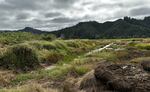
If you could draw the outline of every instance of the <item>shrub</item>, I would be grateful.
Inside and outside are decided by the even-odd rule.
[[[22,71],[26,71],[32,69],[34,69],[39,66],[39,63],[38,58],[36,54],[35,50],[34,50],[28,46],[26,45],[15,45],[17,46],[10,47],[8,50],[0,60],[0,66],[1,66],[7,69],[18,69]]]
[[[51,43],[45,42],[46,43],[41,43],[42,47],[43,48],[49,50],[56,50],[57,49],[55,45]]]
[[[60,53],[54,51],[50,51],[52,52],[48,52],[47,55],[46,53],[44,57],[42,57],[42,61],[47,64],[50,65],[56,63],[61,60],[62,60],[64,56]]]
[[[56,36],[52,34],[42,34],[41,37],[42,39],[47,41],[51,41],[56,39]]]
[[[57,40],[53,42],[54,45],[55,43],[55,45],[58,49],[67,50],[68,50],[68,48],[66,44],[61,40]]]

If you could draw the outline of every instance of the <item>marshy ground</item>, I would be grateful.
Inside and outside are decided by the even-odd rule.
[[[137,80],[140,80],[141,77],[136,77],[141,75],[146,74],[143,80],[145,79],[145,82],[141,83],[142,84],[137,84],[139,89],[145,87],[150,86],[146,83],[149,81],[149,72],[148,72],[150,65],[149,66],[150,56],[150,39],[146,38],[124,39],[100,39],[94,40],[82,39],[66,40],[58,39],[51,35],[45,35],[47,36],[39,35],[35,35],[28,33],[22,33],[16,32],[18,33],[11,33],[11,36],[9,33],[1,34],[0,37],[0,88],[0,92],[106,92],[104,91],[99,91],[92,89],[97,87],[101,88],[110,89],[107,91],[114,92],[115,90],[118,92],[137,92],[136,89],[130,89],[134,83],[138,83]],[[101,79],[107,80],[101,83],[104,85],[95,86],[97,85],[93,84],[97,82],[96,78]],[[118,86],[120,80],[122,80],[124,85]],[[134,66],[135,71],[130,67],[127,66]],[[117,67],[125,68],[125,70],[121,70]],[[127,80],[127,76],[134,80]],[[123,88],[130,91],[122,91]],[[142,92],[148,92],[146,88]],[[89,82],[85,82],[85,80],[90,80]],[[106,74],[105,71],[111,72]],[[103,66],[103,62],[107,63]],[[101,76],[101,73],[106,75]],[[121,73],[126,71],[128,73]],[[116,81],[112,80],[116,78]],[[124,82],[125,78],[127,82]],[[115,87],[110,85],[116,85]],[[142,71],[137,71],[140,69]],[[144,65],[144,69],[142,68]],[[122,75],[126,74],[126,76]]]

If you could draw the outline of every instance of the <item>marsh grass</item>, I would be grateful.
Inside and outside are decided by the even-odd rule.
[[[150,43],[141,43],[143,44],[139,44],[135,45],[137,48],[141,49],[150,50]]]
[[[44,88],[39,84],[35,83],[31,83],[33,84],[30,84],[19,87],[8,89],[0,89],[0,92],[59,92],[57,90]]]
[[[21,45],[16,45],[11,47],[7,49],[6,53],[3,54],[3,56],[1,56],[0,62],[0,66],[6,69],[13,69],[17,70],[26,71],[33,69],[34,69],[39,66],[39,63],[38,58],[36,52],[36,51],[29,46],[24,44],[19,44]]]
[[[140,58],[135,58],[131,60],[131,63],[140,63],[146,61],[150,61],[150,57],[138,57]]]
[[[10,85],[14,85],[13,86],[17,85],[21,85],[25,84],[29,81],[36,80],[34,81],[38,81],[42,79],[53,80],[63,80],[69,76],[81,76],[85,74],[87,72],[91,70],[91,66],[84,65],[90,63],[97,61],[96,62],[99,60],[95,59],[86,59],[84,60],[82,59],[84,54],[85,53],[95,48],[100,45],[99,41],[79,40],[72,40],[73,44],[70,44],[70,40],[58,40],[48,41],[44,41],[38,40],[40,41],[26,41],[24,44],[20,45],[14,45],[9,48],[8,49],[7,53],[4,54],[6,60],[11,70],[12,69],[17,69],[21,68],[21,70],[29,70],[35,67],[37,71],[33,71],[25,73],[20,72],[19,74],[16,74],[14,79],[10,81]],[[49,65],[54,64],[57,66],[54,69],[48,70],[37,68],[34,62],[35,62],[35,59],[38,64],[38,65],[42,63],[48,63]],[[78,63],[73,61],[76,57],[77,58],[80,60]],[[32,64],[34,65],[29,65],[30,67],[29,66],[28,68],[28,64]],[[14,61],[16,62],[11,62],[11,60]],[[10,55],[15,55],[11,57]],[[17,61],[21,61],[21,63],[19,62]],[[23,58],[23,59],[21,58],[22,56]],[[7,60],[6,58],[7,56]],[[30,63],[29,61],[30,59]]]
[[[116,55],[115,55],[113,51],[101,51],[103,52],[93,53],[95,54],[88,56],[91,57],[98,57],[107,61],[113,61],[111,62],[116,61],[118,60],[118,59]]]

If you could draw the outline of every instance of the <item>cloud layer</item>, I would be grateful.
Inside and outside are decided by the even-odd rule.
[[[95,20],[101,22],[102,22],[119,18],[126,16],[137,17],[141,17],[150,15],[150,1],[148,0],[0,0],[0,29],[18,29],[23,28],[27,26],[41,29],[49,31],[58,29],[73,25],[81,21]]]

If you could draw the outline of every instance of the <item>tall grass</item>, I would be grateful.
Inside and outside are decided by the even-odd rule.
[[[36,83],[31,83],[33,84],[30,84],[19,87],[8,89],[0,89],[0,92],[59,92],[56,90],[52,89],[48,89],[44,88],[40,85]]]
[[[150,50],[150,43],[144,43],[142,44],[138,44],[135,46],[141,49]]]
[[[5,53],[4,54],[0,59],[0,66],[6,69],[13,69],[17,70],[26,71],[32,69],[34,69],[39,66],[39,61],[36,53],[35,50],[30,47],[30,46],[22,44],[23,45],[16,45],[12,47],[8,48],[7,52]]]

